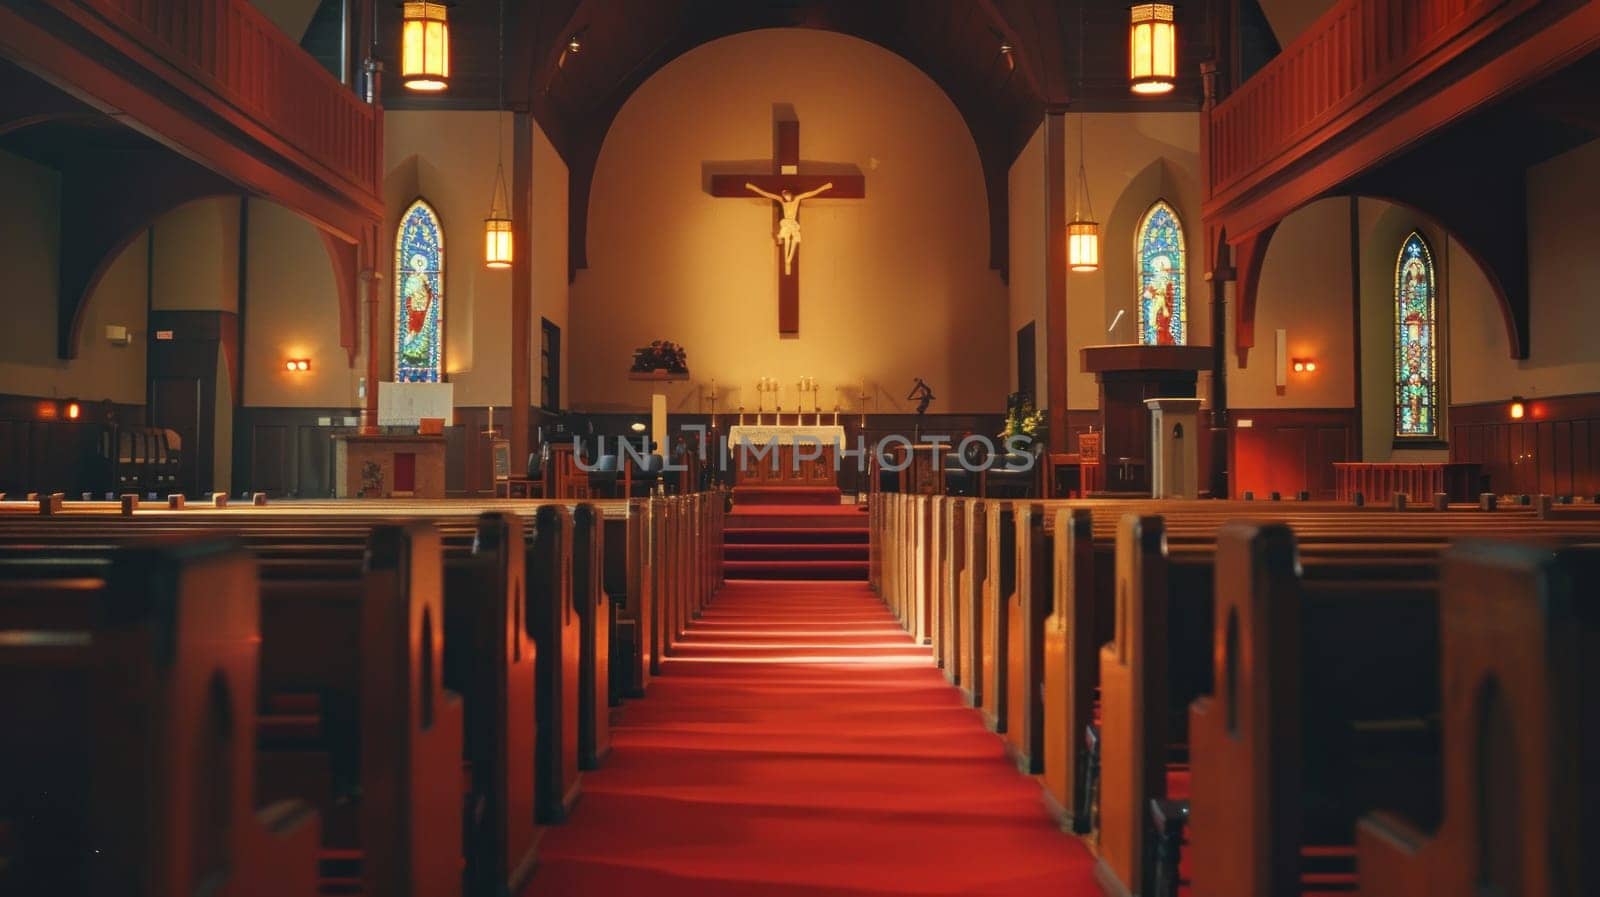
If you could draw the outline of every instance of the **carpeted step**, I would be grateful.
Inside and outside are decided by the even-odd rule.
[[[868,544],[869,535],[866,529],[847,529],[843,528],[811,529],[763,528],[725,528],[723,538],[724,544]]]
[[[749,545],[733,544],[724,545],[724,559],[729,560],[754,560],[773,561],[796,560],[835,560],[864,561],[868,559],[868,546],[864,544],[793,544],[774,543]]]
[[[865,580],[868,572],[868,560],[820,560],[750,561],[724,560],[725,578],[732,580]]]

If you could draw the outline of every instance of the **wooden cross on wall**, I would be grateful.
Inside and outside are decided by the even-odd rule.
[[[865,178],[860,174],[800,174],[799,124],[797,120],[780,118],[775,124],[775,156],[770,174],[714,174],[711,178],[711,195],[721,198],[761,198],[751,187],[777,198],[787,194],[809,201],[811,194],[830,199],[859,199],[865,197]],[[798,334],[799,264],[799,240],[788,254],[784,244],[776,239],[783,231],[783,206],[780,201],[773,204],[774,224],[779,283],[779,335]]]

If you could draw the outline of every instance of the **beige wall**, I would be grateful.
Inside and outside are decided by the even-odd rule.
[[[1511,359],[1500,307],[1485,282],[1474,284],[1474,301],[1468,313],[1457,294],[1452,305],[1462,312],[1451,317],[1451,334],[1458,362],[1453,371],[1453,400],[1462,403],[1502,400],[1515,396],[1531,397],[1600,392],[1600,299],[1595,292],[1600,280],[1600,253],[1595,250],[1594,236],[1600,229],[1600,141],[1594,141],[1530,169],[1527,178],[1531,307],[1530,358],[1522,362]]]
[[[626,379],[633,349],[666,338],[684,344],[695,380],[718,382],[724,410],[742,401],[754,408],[756,379],[769,375],[783,382],[791,405],[799,377],[815,376],[823,386],[820,403],[852,408],[862,379],[876,386],[875,410],[903,410],[913,377],[924,377],[938,394],[934,412],[996,410],[1006,396],[1009,336],[1005,287],[988,265],[987,203],[976,147],[954,106],[932,81],[904,59],[855,38],[823,31],[790,29],[748,32],[703,45],[666,65],[639,88],[617,116],[599,157],[588,214],[588,262],[572,287],[572,404],[579,409],[644,409],[653,387]],[[801,159],[854,164],[867,178],[866,200],[807,202],[801,214],[804,238],[798,338],[779,339],[776,317],[777,276],[771,203],[758,199],[714,199],[705,190],[702,167],[709,162],[738,162],[741,170],[770,170],[774,103],[791,103],[801,123]],[[698,410],[693,384],[668,387],[671,408]]]
[[[190,202],[160,217],[151,228],[154,243],[152,307],[157,310],[216,310],[236,312],[238,308],[240,234],[240,199],[236,197],[220,197]]]
[[[7,273],[6,326],[0,329],[0,393],[110,401],[142,405],[145,397],[145,343],[147,244],[141,235],[111,264],[83,312],[78,357],[68,362],[57,359],[56,299],[58,294],[59,176],[55,171],[0,151],[0,195],[7,197],[8,213],[0,218],[0,265]],[[106,324],[121,324],[136,332],[130,346],[113,346],[103,338]]]
[[[316,228],[292,211],[267,201],[251,200],[248,212],[248,254],[246,270],[244,404],[253,406],[354,408],[360,404],[356,390],[365,365],[349,366],[347,352],[340,344],[339,301],[330,258]],[[285,370],[286,359],[310,358],[313,367],[304,373]]]
[[[1230,292],[1228,405],[1241,409],[1278,408],[1351,408],[1355,400],[1353,295],[1350,256],[1350,199],[1332,198],[1311,203],[1290,215],[1277,228],[1263,262],[1257,295],[1254,348],[1249,352],[1247,368],[1239,368],[1237,352],[1231,350],[1235,309]],[[1276,330],[1286,330],[1288,358],[1312,358],[1318,363],[1315,373],[1288,373],[1281,393],[1276,386]]]

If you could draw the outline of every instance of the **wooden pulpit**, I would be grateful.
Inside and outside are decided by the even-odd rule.
[[[1211,346],[1173,345],[1100,345],[1081,349],[1081,369],[1095,374],[1100,387],[1103,488],[1112,493],[1147,494],[1151,492],[1151,417],[1145,401],[1157,398],[1196,398],[1198,371],[1211,368],[1213,355]]]

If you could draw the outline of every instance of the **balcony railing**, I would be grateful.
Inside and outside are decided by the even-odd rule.
[[[1208,183],[1211,197],[1221,196],[1268,162],[1290,155],[1296,146],[1363,102],[1387,89],[1401,89],[1398,76],[1437,53],[1456,55],[1491,29],[1477,27],[1488,18],[1521,14],[1542,0],[1341,0],[1274,59],[1210,112]]]
[[[311,161],[366,193],[378,192],[376,111],[331,74],[246,0],[54,0],[52,5],[82,22],[70,7],[89,12],[265,129],[290,153],[301,152]]]

